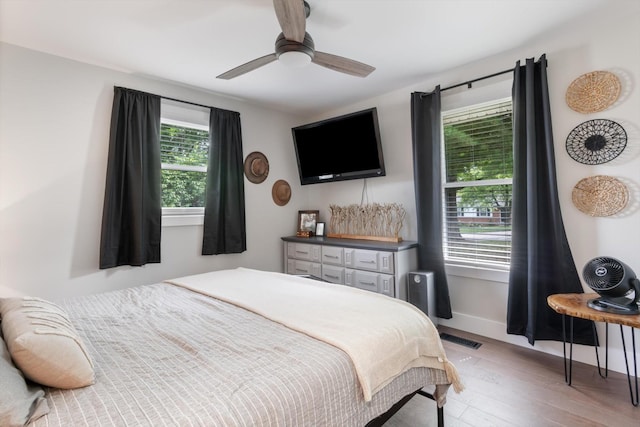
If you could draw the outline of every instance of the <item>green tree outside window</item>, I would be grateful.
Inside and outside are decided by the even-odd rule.
[[[162,123],[161,128],[162,195],[163,207],[177,208],[184,207],[204,207],[205,199],[206,172],[209,144],[209,132],[205,130]]]

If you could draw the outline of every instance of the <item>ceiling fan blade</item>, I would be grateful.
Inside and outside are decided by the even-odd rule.
[[[353,60],[339,56],[316,51],[315,52],[312,62],[327,68],[344,73],[359,77],[365,77],[375,70],[375,67]]]
[[[283,33],[286,39],[302,43],[305,37],[306,25],[306,15],[303,0],[273,0],[274,7],[277,18]]]
[[[277,60],[277,55],[273,53],[253,60],[234,68],[224,73],[217,76],[216,78],[228,80],[239,76],[263,66]]]

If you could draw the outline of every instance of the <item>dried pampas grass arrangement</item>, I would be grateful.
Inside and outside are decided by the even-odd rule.
[[[373,204],[359,205],[355,204],[344,206],[330,205],[329,209],[331,214],[330,220],[328,237],[333,237],[391,241],[398,242],[402,240],[399,236],[401,231],[406,213],[405,209],[400,205],[395,203],[383,204]]]

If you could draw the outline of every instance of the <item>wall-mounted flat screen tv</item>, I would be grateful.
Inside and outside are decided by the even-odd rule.
[[[385,176],[385,169],[376,107],[292,128],[293,137],[301,185],[363,178]]]

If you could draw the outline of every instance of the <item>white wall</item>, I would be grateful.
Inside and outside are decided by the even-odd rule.
[[[613,2],[607,12],[585,17],[579,24],[531,41],[521,48],[434,76],[426,77],[421,84],[341,108],[311,119],[318,119],[376,106],[378,110],[387,173],[386,177],[367,179],[369,202],[400,202],[408,211],[403,237],[412,240],[416,238],[416,224],[411,151],[410,108],[410,93],[414,91],[431,91],[438,84],[445,87],[514,67],[516,61],[547,54],[551,104],[560,202],[570,246],[579,272],[588,260],[603,255],[616,257],[628,263],[640,274],[640,116],[640,91],[637,86],[640,75],[640,3],[628,1]],[[441,320],[442,324],[524,346],[529,345],[524,337],[506,334],[507,284],[501,280],[479,280],[449,274],[453,316],[451,320]],[[620,123],[628,133],[628,145],[620,157],[609,163],[595,167],[583,165],[570,158],[565,149],[566,137],[573,128],[585,121],[596,118],[606,118]],[[582,213],[571,203],[572,188],[580,179],[597,174],[611,175],[623,181],[630,190],[630,203],[624,211],[614,217],[594,218]],[[618,102],[605,112],[586,115],[570,110],[565,101],[566,89],[573,80],[583,74],[595,70],[613,71],[622,81],[623,92]],[[511,74],[475,83],[472,89],[462,88],[444,92],[442,102],[444,110],[511,95]],[[328,216],[328,204],[360,203],[364,183],[360,181],[309,186],[310,208],[318,208]],[[611,327],[609,364],[615,370],[624,371],[624,363],[618,329]],[[594,365],[595,357],[592,347],[577,346],[574,358]],[[562,343],[538,341],[534,347],[539,350],[562,355]],[[600,323],[599,331],[604,342],[604,326]]]
[[[93,293],[154,282],[173,277],[224,268],[241,266],[282,271],[281,236],[293,234],[296,230],[297,210],[306,206],[306,197],[300,189],[290,131],[293,121],[291,116],[235,100],[175,85],[72,61],[0,43],[0,278],[1,294],[27,294],[50,298]],[[162,262],[141,267],[121,267],[102,271],[98,270],[100,231],[105,180],[113,86],[122,86],[183,100],[241,112],[244,156],[255,150],[262,151],[270,161],[270,173],[262,184],[254,184],[245,179],[247,231],[247,252],[235,255],[201,256],[202,226],[162,227]],[[286,179],[292,187],[292,200],[284,207],[276,206],[271,197],[271,187],[277,179]]]

